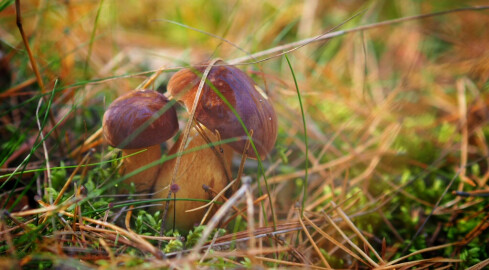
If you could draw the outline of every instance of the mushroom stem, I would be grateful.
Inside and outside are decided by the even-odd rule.
[[[178,192],[175,194],[177,199],[190,199],[211,200],[212,196],[203,189],[203,185],[207,185],[218,192],[225,188],[230,181],[231,169],[230,167],[232,159],[233,151],[228,145],[221,145],[213,149],[208,143],[204,136],[201,136],[194,126],[190,131],[187,143],[186,150],[190,150],[204,147],[204,148],[181,156],[180,162],[175,183],[178,187]],[[194,225],[199,224],[207,209],[202,209],[190,212],[185,212],[203,205],[207,202],[178,200],[170,203],[168,211],[168,216],[166,220],[166,229],[170,229],[173,224],[180,230],[186,231],[191,229]],[[163,163],[155,184],[156,187],[168,187],[171,183],[173,169],[176,163],[176,158]],[[217,137],[203,126],[200,132],[204,132],[206,137],[213,142],[217,141]],[[174,154],[178,151],[179,147],[182,142],[182,135],[169,151],[168,155]],[[166,198],[167,192],[155,190],[157,198]],[[164,202],[156,210],[164,209],[166,203]]]
[[[147,150],[140,153],[123,159],[123,163],[120,171],[121,175],[126,175],[136,170],[160,159],[162,155],[160,145],[155,145],[146,148],[134,149],[122,149],[122,155],[125,156],[133,154],[141,151],[145,149]],[[148,193],[152,191],[155,181],[160,168],[159,164],[145,169],[138,173],[129,177],[122,182],[129,185],[133,182],[135,186],[135,191],[137,194],[142,193]]]

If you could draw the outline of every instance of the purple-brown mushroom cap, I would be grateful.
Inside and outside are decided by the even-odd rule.
[[[103,119],[103,133],[105,138],[109,145],[123,149],[136,149],[143,148],[162,143],[175,135],[178,130],[178,123],[175,108],[169,105],[168,99],[163,95],[155,91],[149,90],[134,90],[115,99],[105,112]]]
[[[225,102],[215,92],[210,85],[214,86],[226,99],[236,111],[249,131],[253,130],[252,138],[260,156],[263,160],[274,146],[277,135],[277,122],[275,112],[266,94],[256,85],[252,79],[241,70],[222,61],[218,61],[211,69],[208,75],[206,83],[202,89],[202,93],[195,115],[196,120],[213,132],[217,130],[222,139],[237,138],[238,140],[229,144],[237,153],[242,153],[247,142],[247,135],[237,117]],[[201,78],[207,66],[203,65],[195,68],[181,70],[172,76],[168,85],[168,90],[173,97],[185,104],[187,110],[191,110]],[[251,145],[246,152],[249,157],[257,158]]]

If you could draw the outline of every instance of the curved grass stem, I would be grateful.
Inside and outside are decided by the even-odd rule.
[[[296,89],[302,117],[304,134],[305,152],[305,163],[303,187],[303,196],[301,206],[301,217],[304,217],[305,202],[307,198],[307,194],[308,174],[308,168],[309,164],[308,159],[308,139],[306,123],[304,110],[303,106],[300,92],[296,78],[295,74],[290,61],[287,55],[285,53],[285,58],[287,62],[291,72],[295,85]]]

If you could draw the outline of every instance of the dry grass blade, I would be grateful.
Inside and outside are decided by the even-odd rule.
[[[154,74],[147,79],[140,87],[137,87],[137,89],[147,89],[150,85],[154,83],[154,82],[157,78],[165,69],[166,68],[163,68],[156,70]]]
[[[116,231],[99,228],[93,227],[86,225],[79,225],[79,228],[84,230],[87,231],[99,232],[104,234],[106,235],[111,234],[116,235],[120,234]],[[157,236],[139,235],[141,237],[145,239],[153,240],[164,241],[176,240],[178,238],[176,237],[170,237],[166,236],[162,237]]]
[[[359,163],[365,160],[369,160],[372,156],[376,156],[384,153],[374,152],[365,152],[360,156],[355,153],[345,155],[332,161],[317,165],[312,167],[308,169],[308,172],[312,174],[329,169],[335,167],[339,167],[342,165]],[[271,177],[268,180],[270,184],[273,184],[304,176],[305,174],[305,170],[298,170],[294,172],[282,175],[279,175]]]
[[[28,54],[31,65],[36,77],[37,81],[38,84],[41,90],[41,93],[45,93],[45,89],[43,80],[38,68],[36,61],[30,48],[29,43],[25,34],[22,22],[22,17],[21,13],[20,0],[15,0],[16,16],[16,22],[17,26],[19,29],[23,42]]]
[[[487,259],[483,261],[474,265],[469,268],[466,269],[468,270],[481,270],[488,266],[489,266],[489,259]]]
[[[378,154],[373,157],[370,162],[365,171],[361,174],[353,179],[349,180],[349,184],[355,186],[365,179],[371,176],[375,169],[379,164],[380,161],[383,154],[387,153],[392,144],[399,133],[401,129],[401,124],[395,123],[390,126],[386,128],[382,135],[379,138],[380,145],[378,149]]]
[[[87,163],[89,156],[90,158],[91,153],[87,153],[72,173],[68,179],[65,183],[63,187],[58,194],[58,195],[53,203],[53,205],[57,205],[60,201],[62,197],[69,187],[72,182],[72,181],[77,174],[80,169],[81,169],[82,165],[86,165],[84,164]]]
[[[27,210],[19,212],[16,212],[9,214],[13,217],[22,217],[41,214],[48,216],[55,214],[59,211],[66,209],[74,204],[80,200],[78,199],[72,199],[64,202],[63,204],[59,205],[50,205],[45,203],[41,204],[42,208]]]
[[[459,259],[439,258],[430,258],[428,259],[424,259],[407,262],[397,264],[393,265],[386,265],[375,268],[381,270],[379,269],[385,270],[390,269],[409,268],[418,267],[424,265],[428,263],[458,263],[462,261]]]
[[[225,214],[245,193],[247,189],[251,183],[251,178],[245,177],[242,181],[243,184],[240,189],[239,189],[230,197],[228,201],[223,204],[210,220],[202,233],[202,235],[197,243],[193,249],[192,253],[189,256],[190,259],[194,259],[198,258],[198,253],[203,246],[207,239],[210,235],[213,229],[214,229]]]
[[[0,94],[0,98],[4,98],[12,96],[16,92],[36,82],[36,77],[25,80],[25,81],[14,86],[1,93]]]
[[[258,260],[259,260],[267,262],[270,262],[283,265],[295,267],[302,269],[317,269],[321,270],[332,269],[330,268],[326,268],[313,265],[309,265],[305,264],[292,262],[276,259],[269,258],[265,257],[258,256],[254,257]]]
[[[389,262],[384,266],[387,266],[396,265],[397,263],[406,259],[410,257],[415,255],[433,251],[446,248],[457,244],[458,243],[448,243],[450,244],[441,245],[427,248],[416,251],[410,254],[397,259]]]
[[[327,214],[324,214],[324,215],[327,220],[340,234],[347,243],[351,246],[368,262],[371,267],[379,267],[379,265],[374,261],[364,252],[363,252],[361,248],[360,248],[351,241],[341,229],[335,223]]]
[[[232,179],[231,175],[229,175],[227,169],[229,165],[230,164],[226,164],[226,160],[223,157],[219,152],[222,151],[221,145],[219,145],[220,150],[218,151],[214,145],[213,145],[211,140],[206,134],[202,126],[199,122],[195,121],[195,126],[194,126],[201,137],[205,140],[207,144],[212,150],[214,154],[218,159],[222,167],[226,177],[227,183],[230,183]],[[222,141],[221,140],[219,132],[216,129],[217,141],[218,142]]]
[[[236,181],[236,179],[232,181],[227,185],[227,186],[214,196],[214,198],[209,202],[201,206],[191,209],[186,210],[186,212],[192,212],[209,207],[213,205],[227,190],[233,186]]]
[[[161,251],[142,238],[142,237],[136,234],[121,228],[113,224],[86,217],[81,217],[84,221],[96,224],[100,226],[106,227],[111,229],[120,234],[130,239],[142,249],[153,254],[157,259],[162,257]],[[74,218],[76,217],[72,214],[64,211],[60,211],[59,213],[66,216]]]
[[[386,264],[376,251],[371,245],[368,241],[353,223],[350,219],[343,211],[343,210],[333,202],[331,202],[331,203],[335,209],[335,210],[343,219],[355,233],[363,242],[377,258],[380,262],[382,264]]]
[[[283,252],[289,252],[291,249],[287,247],[265,248],[265,247],[261,249],[235,250],[227,252],[224,252],[216,251],[209,255],[209,257],[213,257],[217,258],[224,257],[245,257],[251,255],[251,256],[260,255],[266,255]]]
[[[304,234],[305,233],[311,244],[314,248],[317,254],[320,258],[323,263],[327,268],[328,269],[332,269],[331,267],[316,244],[314,240],[311,236],[307,229],[302,220],[303,219],[299,217],[299,221],[303,229]],[[300,214],[300,212],[298,216],[302,216]]]
[[[110,248],[106,242],[103,238],[99,238],[99,241],[102,246],[109,255],[110,259],[112,260],[116,259],[115,258],[113,251]]]
[[[308,223],[310,225],[322,236],[333,243],[335,246],[341,249],[360,262],[366,265],[368,264],[361,258],[352,251],[331,236],[329,235],[320,228],[311,220],[306,216],[304,216],[305,219]]]
[[[475,186],[475,183],[466,176],[466,171],[468,156],[468,137],[467,114],[467,103],[465,89],[465,85],[461,79],[459,79],[456,84],[458,105],[459,109],[461,132],[462,137],[460,147],[460,156],[461,154],[460,163],[460,176],[463,181],[459,184],[458,190],[463,190],[464,182]]]
[[[99,138],[102,134],[102,128],[99,128],[91,135],[80,145],[73,150],[70,154],[70,156],[74,158],[78,156],[79,154],[84,152],[91,148],[91,146],[90,144]]]
[[[477,225],[474,229],[473,229],[466,235],[462,241],[464,243],[470,243],[473,239],[481,234],[485,230],[488,228],[489,228],[489,213],[487,213]]]
[[[245,210],[246,212],[247,210],[247,206],[246,209],[241,209],[239,210],[231,216],[223,223],[223,227],[225,227],[238,216],[240,215],[242,216]],[[256,199],[252,202],[253,205],[257,204],[268,198],[268,196],[269,195],[265,194],[260,197]]]

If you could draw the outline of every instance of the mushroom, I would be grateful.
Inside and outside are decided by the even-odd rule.
[[[198,133],[195,126],[191,129],[186,149],[204,146],[204,149],[187,154],[182,155],[175,181],[179,188],[176,198],[203,199],[210,199],[214,196],[209,194],[201,188],[205,185],[217,192],[221,191],[231,179],[230,168],[233,152],[244,153],[248,137],[243,127],[233,111],[215,91],[219,91],[234,109],[241,119],[248,132],[252,132],[252,139],[259,155],[263,160],[273,147],[277,136],[277,126],[275,112],[266,95],[245,73],[233,66],[227,65],[222,61],[218,61],[215,65],[211,67],[202,90],[200,99],[195,112],[196,126],[204,126],[202,135]],[[168,91],[175,99],[183,103],[189,112],[193,105],[202,75],[208,65],[203,65],[194,68],[182,70],[173,75],[168,84]],[[177,207],[168,213],[176,212],[176,227],[182,230],[188,230],[201,220],[205,211],[191,212],[185,211],[204,205],[201,201],[175,201]],[[157,179],[156,186],[167,186],[171,185],[173,169],[176,162],[172,160],[164,163]],[[205,145],[210,143],[202,137],[207,137],[211,141],[216,143],[220,139],[229,139],[234,138],[237,140],[219,146],[219,152]],[[253,158],[258,158],[252,147],[246,149],[245,154]],[[181,143],[181,137],[169,152],[176,153]],[[167,227],[174,222],[173,216],[169,214]]]
[[[124,158],[121,170],[121,174],[126,175],[140,168],[161,158],[161,151],[160,144],[167,140],[175,135],[179,128],[175,109],[164,95],[152,90],[134,90],[115,99],[105,112],[103,119],[103,133],[105,138],[109,145],[122,149],[122,155],[127,156],[146,149],[146,151]],[[129,184],[133,181],[137,193],[150,192],[159,171],[160,166],[151,166],[143,171],[129,177],[123,182]]]
[[[239,140],[228,144],[235,150],[241,154],[247,141],[247,135],[235,114],[214,90],[213,87],[220,92],[235,110],[240,117],[248,131],[253,130],[253,141],[261,158],[264,159],[273,147],[277,136],[277,124],[275,112],[264,91],[247,75],[239,69],[219,60],[211,69],[207,77],[207,82],[211,83],[212,87],[208,83],[204,85],[199,103],[196,110],[195,119],[213,132],[217,130],[222,139],[236,138]],[[192,107],[201,77],[207,65],[203,65],[192,69],[183,69],[172,76],[168,85],[168,90],[174,98],[184,103],[187,109]],[[249,148],[246,153],[249,157],[257,158],[253,149]]]

